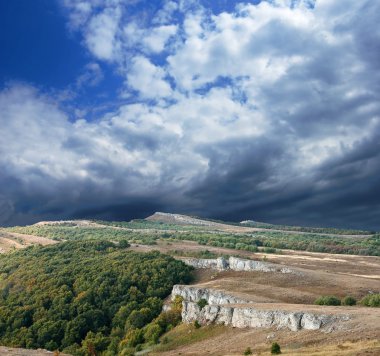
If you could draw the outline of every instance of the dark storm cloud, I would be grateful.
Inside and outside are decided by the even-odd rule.
[[[380,203],[380,185],[378,177],[380,176],[380,130],[378,125],[370,138],[360,142],[353,148],[338,158],[332,159],[314,171],[312,179],[304,180],[295,178],[293,182],[288,182],[284,187],[277,186],[272,190],[264,192],[264,201],[260,201],[260,194],[255,196],[254,191],[250,191],[249,185],[244,183],[244,180],[234,180],[239,184],[241,201],[245,203],[245,208],[224,216],[230,219],[238,219],[242,216],[249,218],[246,211],[254,211],[254,218],[285,223],[319,225],[358,228],[379,229]],[[223,184],[228,184],[228,179],[220,186],[223,190]],[[212,189],[218,189],[214,183]],[[202,188],[207,192],[207,187]]]
[[[93,204],[87,208],[83,208],[72,213],[72,216],[76,218],[86,218],[91,217],[96,219],[113,220],[128,220],[147,217],[157,211],[162,211],[166,206],[161,204],[157,201],[153,201],[145,196],[140,199],[136,199],[136,201],[129,201],[128,203],[124,203],[108,205],[101,205],[93,208]]]

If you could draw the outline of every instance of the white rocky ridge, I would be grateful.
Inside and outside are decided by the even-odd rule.
[[[168,222],[179,224],[186,224],[204,226],[212,227],[221,225],[222,224],[211,221],[205,220],[184,215],[178,214],[160,212],[156,212],[151,216],[145,219],[148,220],[155,220],[160,221],[161,219]]]
[[[185,258],[180,259],[186,264],[192,266],[196,268],[208,268],[220,271],[228,270],[239,271],[250,271],[269,272],[286,273],[290,273],[294,274],[301,275],[301,273],[290,268],[277,265],[272,263],[252,260],[243,259],[230,256],[228,260],[222,257],[215,259],[207,259]]]
[[[34,224],[32,225],[35,226],[58,226],[56,225],[77,226],[84,227],[99,226],[103,227],[105,226],[96,223],[96,222],[89,220],[59,220],[57,221],[41,221]]]
[[[340,327],[341,323],[350,319],[349,315],[343,315],[329,314],[306,311],[280,310],[273,310],[270,303],[265,306],[227,294],[223,291],[193,286],[179,285],[174,285],[170,299],[174,300],[177,295],[183,297],[182,310],[182,318],[183,322],[189,323],[197,321],[201,324],[209,324],[213,323],[229,325],[233,327],[243,328],[248,327],[254,328],[259,327],[269,328],[267,327],[287,328],[293,331],[304,329],[309,330],[323,330],[328,332]],[[208,304],[201,309],[197,303],[202,299],[206,300]]]
[[[197,320],[201,324],[209,324],[213,323],[220,324],[229,325],[233,327],[243,328],[247,327],[254,328],[262,328],[277,327],[278,329],[287,328],[293,331],[297,331],[302,329],[309,330],[318,330],[322,329],[328,332],[333,330],[339,327],[341,322],[349,320],[349,315],[330,315],[299,311],[275,310],[258,308],[253,305],[206,305],[201,309],[195,302],[183,301],[182,318],[184,322],[190,323]]]
[[[182,285],[174,285],[171,295],[172,301],[176,296],[180,296],[186,301],[195,303],[204,298],[209,304],[214,304],[218,305],[225,304],[231,304],[250,303],[250,301],[230,295],[222,291],[213,289]]]

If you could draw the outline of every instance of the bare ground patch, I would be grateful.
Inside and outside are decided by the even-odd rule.
[[[0,253],[5,253],[10,251],[14,249],[21,249],[31,245],[48,245],[57,243],[57,241],[44,237],[39,236],[22,234],[13,232],[3,231],[0,230]]]

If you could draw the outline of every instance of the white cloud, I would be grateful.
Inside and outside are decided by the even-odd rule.
[[[166,1],[162,9],[158,11],[153,21],[156,24],[166,24],[171,23],[169,22],[173,20],[173,15],[176,10],[178,10],[178,3],[174,1],[168,0],[170,1]]]
[[[121,13],[119,9],[115,8],[116,9],[106,9],[101,13],[92,17],[87,28],[85,41],[90,51],[98,58],[104,60],[114,60],[118,54],[119,45],[116,36]]]
[[[142,98],[158,98],[165,97],[169,96],[172,92],[170,86],[166,80],[165,82],[165,73],[163,69],[152,64],[146,57],[139,56],[132,59],[132,65],[127,77],[128,85],[132,88],[138,91]]]
[[[178,85],[188,90],[197,88],[214,81],[220,76],[230,77],[234,78],[243,76],[253,78],[259,86],[262,80],[273,80],[284,74],[289,67],[293,66],[295,61],[302,61],[304,45],[311,46],[306,41],[313,41],[313,14],[309,10],[302,8],[293,9],[287,8],[276,8],[264,2],[259,5],[248,5],[240,6],[237,14],[222,13],[207,19],[201,13],[189,14],[184,21],[184,27],[187,35],[185,40],[175,53],[168,57],[170,74],[176,79]]]
[[[83,0],[63,0],[62,2],[65,7],[69,9],[69,26],[73,29],[79,28],[87,22],[92,13],[93,8],[93,4],[91,1]]]
[[[70,126],[64,114],[55,108],[56,106],[49,98],[38,95],[37,91],[32,88],[19,85],[1,91],[0,100],[0,106],[2,113],[0,118],[1,126],[5,127],[4,134],[4,139],[0,141],[1,160],[11,174],[14,174],[24,181],[32,181],[37,178],[36,174],[18,174],[21,172],[33,171],[37,168],[42,173],[48,176],[58,179],[64,179],[73,174],[76,170],[72,170],[72,164],[62,165],[60,160],[62,156],[61,143],[66,139]]]
[[[372,96],[371,92],[354,96],[348,93],[355,93],[355,83],[370,80],[365,75],[370,56],[358,51],[359,32],[363,30],[356,14],[361,11],[376,12],[367,5],[352,1],[343,2],[322,0],[315,2],[311,0],[275,0],[262,2],[257,5],[246,3],[237,4],[235,12],[223,12],[213,16],[196,1],[166,1],[153,20],[151,27],[122,18],[120,4],[117,0],[107,4],[105,10],[98,15],[92,15],[86,32],[89,47],[98,58],[108,59],[115,58],[115,52],[120,53],[118,65],[126,76],[128,88],[123,91],[125,97],[129,97],[128,87],[139,93],[138,99],[158,99],[158,110],[163,110],[161,98],[172,99],[176,104],[169,105],[161,115],[167,118],[165,125],[175,122],[184,140],[188,137],[197,137],[192,142],[204,143],[241,137],[257,137],[273,130],[277,125],[290,134],[294,145],[301,153],[299,162],[314,162],[311,166],[322,164],[332,155],[341,155],[343,144],[350,148],[363,136],[356,134],[358,123],[351,115],[342,115],[343,108],[351,103],[365,100],[353,110],[367,123],[378,108],[374,101],[363,99]],[[88,17],[90,7],[98,6],[77,0],[72,6],[76,12]],[[319,125],[315,115],[333,115],[335,124],[326,132],[325,125]],[[169,51],[161,65],[154,65],[154,55],[165,49]],[[173,13],[182,12],[184,22],[174,24],[179,18],[174,18]],[[174,45],[166,49],[169,38],[174,38]],[[340,108],[326,113],[324,106]],[[307,125],[312,127],[313,133],[305,135]],[[310,110],[313,120],[306,124]],[[123,33],[115,43],[116,32]],[[175,82],[173,88],[169,85],[168,78]],[[370,15],[367,21],[374,21]],[[240,98],[235,98],[238,91]]]
[[[143,39],[142,38],[143,43],[151,52],[156,53],[162,52],[169,38],[173,36],[177,31],[177,26],[173,25],[164,26],[156,27],[151,30],[149,34],[145,35]]]
[[[140,28],[136,22],[130,22],[125,26],[123,30],[124,36],[124,46],[128,49],[139,49],[143,52],[149,54],[156,54],[161,52],[164,50],[168,40],[176,34],[178,27],[175,25],[168,25],[158,26],[150,28]]]
[[[179,158],[183,166],[178,173],[192,179],[191,175],[186,167],[200,167],[196,160],[191,164],[192,156],[191,147],[183,147],[188,154],[185,160],[180,149],[172,158],[170,153],[177,144],[182,134],[181,124],[176,123],[175,119],[167,118],[163,109],[151,109],[147,105],[139,104],[123,106],[115,113],[109,114],[100,121],[92,123],[83,120],[71,121],[48,96],[41,94],[32,87],[21,85],[14,85],[0,92],[0,109],[2,113],[0,123],[4,129],[2,133],[0,165],[4,168],[2,172],[19,178],[24,184],[35,192],[47,190],[53,191],[61,184],[78,184],[82,181],[97,185],[111,184],[109,188],[113,191],[114,182],[122,178],[123,183],[116,186],[119,194],[127,194],[140,193],[161,182],[164,171],[172,171],[172,165],[179,166]],[[199,172],[199,168],[192,173]]]
[[[80,75],[77,79],[76,84],[77,88],[80,88],[84,86],[95,86],[99,84],[103,79],[104,75],[101,68],[99,64],[95,62],[90,62],[92,63],[89,63],[85,66],[83,74]]]

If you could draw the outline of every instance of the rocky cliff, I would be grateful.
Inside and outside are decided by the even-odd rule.
[[[244,327],[257,328],[259,327],[264,328],[274,327],[281,328],[287,328],[293,331],[297,331],[302,329],[309,330],[317,330],[322,329],[325,331],[331,331],[339,327],[342,322],[349,320],[349,316],[345,315],[334,315],[320,314],[302,311],[275,310],[258,308],[253,305],[207,305],[201,309],[195,302],[183,301],[182,320],[189,323],[196,320],[201,324],[208,324],[212,323],[229,325],[233,327],[244,328]]]
[[[180,258],[183,262],[196,268],[207,268],[214,269],[220,271],[228,270],[241,271],[252,271],[269,272],[286,273],[301,274],[301,273],[290,268],[278,265],[272,263],[252,260],[243,259],[230,256],[228,260],[222,257],[215,259],[207,259],[185,258]]]
[[[230,295],[223,291],[193,286],[174,285],[171,298],[173,299],[178,295],[183,298],[182,321],[189,323],[197,321],[201,324],[208,324],[213,323],[229,325],[233,327],[243,328],[248,327],[254,328],[259,327],[267,327],[287,328],[293,331],[304,329],[309,330],[323,330],[328,332],[340,327],[341,323],[350,319],[348,315],[299,310],[299,308],[306,307],[301,305],[285,306],[283,307],[269,303],[265,304],[259,304]],[[201,309],[197,303],[200,299],[205,299],[208,304]]]
[[[233,304],[250,303],[250,301],[228,294],[223,291],[213,289],[182,285],[175,285],[172,290],[171,299],[173,300],[177,295],[182,297],[184,301],[192,302],[195,303],[202,299],[204,299],[210,304],[220,305],[225,304]]]
[[[228,262],[225,258],[221,257],[220,258],[214,259],[208,259],[186,258],[181,258],[182,261],[186,264],[194,267],[198,269],[207,268],[213,269],[216,270],[221,271],[229,269],[229,264]]]
[[[178,214],[159,212],[155,212],[154,214],[144,219],[150,221],[156,221],[175,224],[184,225],[195,225],[209,227],[213,227],[224,226],[224,224],[219,223],[198,218],[194,218],[189,216]]]

